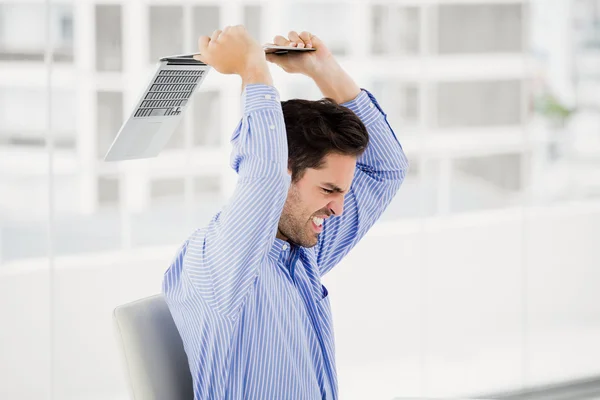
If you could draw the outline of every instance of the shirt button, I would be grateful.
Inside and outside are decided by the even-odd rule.
[[[271,99],[272,96],[267,94],[266,96],[265,94],[265,99]]]
[[[275,127],[274,125],[270,125],[269,127],[272,131],[273,129],[274,131]]]
[[[370,109],[374,108],[374,104],[371,103],[369,106],[369,108],[372,108]]]
[[[286,250],[287,248],[287,244],[284,244],[282,248],[284,249],[282,250]]]

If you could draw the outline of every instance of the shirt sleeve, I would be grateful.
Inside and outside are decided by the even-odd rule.
[[[344,213],[340,216],[330,218],[326,220],[316,248],[317,262],[322,276],[331,270],[358,242],[381,216],[399,189],[408,169],[408,161],[396,136],[388,122],[387,117],[372,94],[363,89],[355,99],[342,105],[352,110],[362,121],[369,133],[369,143],[366,150],[358,159],[355,173],[351,187],[344,199]]]
[[[232,197],[223,209],[212,219],[207,228],[196,231],[189,240],[183,264],[183,271],[189,278],[195,291],[199,292],[203,299],[219,312],[229,316],[235,315],[258,274],[260,266],[274,242],[280,217],[286,199],[291,177],[287,172],[288,150],[284,119],[278,92],[273,87],[260,84],[247,85],[242,95],[243,116],[232,137],[231,167],[238,173],[238,180]]]

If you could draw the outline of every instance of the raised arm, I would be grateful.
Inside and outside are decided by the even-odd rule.
[[[317,37],[307,32],[298,33],[291,31],[286,38],[279,36],[275,37],[274,42],[279,45],[289,45],[301,47],[314,47],[317,51],[284,56],[268,55],[267,59],[290,73],[300,73],[311,77],[320,89],[323,95],[351,109],[361,119],[369,134],[369,144],[366,150],[358,159],[352,185],[344,199],[344,211],[342,215],[333,217],[326,220],[316,248],[317,261],[322,275],[328,272],[350,251],[374,224],[389,204],[400,187],[408,168],[407,160],[402,149],[383,112],[374,98],[369,92],[360,89],[351,77],[338,64],[324,43]]]
[[[243,85],[242,101],[243,107],[243,117],[232,137],[231,165],[238,173],[238,182],[230,201],[211,221],[208,227],[197,231],[188,241],[183,260],[183,273],[187,275],[193,287],[209,305],[222,314],[234,316],[259,272],[258,268],[275,239],[278,223],[290,183],[290,177],[287,172],[287,144],[284,121],[278,93],[273,86],[262,48],[251,39],[243,27],[232,27],[219,34],[215,31],[212,40],[200,39],[201,60],[223,73],[236,73],[242,77]]]
[[[317,246],[317,261],[322,275],[331,270],[364,236],[385,210],[399,189],[408,169],[408,163],[405,155],[393,131],[387,122],[386,117],[373,96],[363,89],[354,99],[343,104],[355,112],[367,128],[369,135],[369,144],[366,150],[358,159],[352,185],[344,200],[344,213],[339,217],[331,218],[326,221]]]

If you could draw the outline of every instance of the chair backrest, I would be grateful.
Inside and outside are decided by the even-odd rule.
[[[171,315],[162,295],[156,295],[117,307],[113,313],[113,319],[116,330],[117,341],[122,352],[131,395],[134,400],[194,400],[192,380],[182,341]]]

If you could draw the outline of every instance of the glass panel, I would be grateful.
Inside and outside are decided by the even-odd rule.
[[[184,52],[183,45],[183,10],[181,6],[150,6],[150,35],[148,44],[149,48],[149,61],[154,64],[162,57],[169,55],[181,54]]]
[[[378,55],[387,54],[385,55],[415,54],[419,52],[419,44],[420,22],[419,17],[420,9],[416,7],[403,7],[392,5],[374,5],[372,8],[372,17],[371,26],[373,31],[371,43],[371,48],[374,54]]]
[[[438,119],[437,123],[439,127],[493,126],[498,125],[512,125],[522,123],[521,82],[516,80],[508,80],[506,81],[484,81],[462,82],[441,82],[437,84],[437,107]]]
[[[193,146],[220,146],[221,142],[221,130],[220,126],[221,116],[221,99],[220,92],[214,91],[202,91],[195,94],[192,105],[193,115]]]
[[[410,151],[408,156],[410,168],[402,184],[402,189],[394,198],[391,203],[382,216],[382,220],[387,220],[394,221],[399,219],[416,218],[431,216],[437,214],[437,198],[439,190],[438,184],[439,178],[439,162],[436,160],[425,160],[422,166],[421,158],[417,156],[411,156]],[[401,129],[395,133],[401,132]]]
[[[46,20],[44,4],[24,4],[3,2],[0,6],[0,66],[0,184],[0,322],[0,397],[4,399],[46,399],[51,388],[52,349],[51,320],[52,314],[49,272],[49,187],[51,183],[48,173],[49,155],[45,145],[47,135],[56,136],[49,125],[48,112],[52,108],[50,119],[56,120],[56,127],[63,127],[62,110],[47,105],[49,84],[43,63],[44,54]],[[62,91],[57,98],[66,100],[69,107],[73,101]],[[52,9],[50,25],[56,21],[56,9]],[[69,142],[73,144],[73,131],[69,130]],[[54,61],[59,58],[55,52]]]
[[[413,127],[419,124],[420,116],[419,106],[420,98],[420,92],[416,83],[396,81],[389,79],[384,80],[375,80],[371,89],[386,114],[388,114],[388,120],[392,126],[405,127]]]
[[[353,31],[352,18],[352,9],[345,4],[339,3],[319,3],[318,10],[316,13],[314,4],[306,3],[292,3],[287,9],[287,16],[288,26],[292,29],[298,30],[298,34],[302,31],[308,31],[316,35],[324,41],[333,54],[338,55],[346,55],[351,52],[352,44],[352,36],[348,33]]]
[[[219,195],[221,191],[221,185],[219,176],[202,176],[198,177],[194,177],[193,181],[194,189],[194,193],[195,197],[200,198],[205,198],[208,196],[214,197]]]
[[[177,245],[191,234],[194,230],[207,224],[218,210],[222,208],[223,200],[220,194],[220,179],[219,176],[193,177],[191,181],[180,178],[163,178],[153,180],[151,184],[152,200],[149,208],[132,214],[133,236],[133,246],[160,246],[164,247],[166,243]],[[191,189],[193,200],[190,206],[184,205],[183,196]],[[187,187],[189,181],[194,187]]]
[[[535,107],[528,131],[534,138],[532,160],[532,188],[526,200],[531,211],[528,215],[525,233],[527,272],[527,290],[525,299],[527,306],[527,348],[528,380],[537,386],[556,384],[567,395],[592,399],[598,397],[600,382],[596,377],[600,375],[594,360],[600,358],[600,305],[597,283],[600,279],[598,238],[600,234],[600,38],[600,0],[577,0],[561,2],[530,1],[532,22],[532,55],[537,66],[531,101]],[[555,390],[542,398],[557,397],[559,392]]]
[[[123,122],[123,96],[121,92],[97,92],[97,141],[98,157],[103,158],[108,150],[119,130]]]
[[[47,97],[42,88],[8,87],[0,87],[0,146],[9,145],[35,147],[41,148],[45,146],[45,127],[46,121],[42,118],[32,118],[32,115],[42,116],[47,114]],[[53,132],[54,146],[58,148],[75,148],[76,136],[75,132],[77,116],[73,114],[76,103],[75,93],[71,91],[57,89],[53,91],[53,101],[61,106],[52,107],[51,121]]]
[[[96,67],[97,71],[122,71],[122,36],[121,5],[96,5],[96,12],[95,16],[96,24]]]
[[[454,160],[451,181],[450,212],[460,212],[503,207],[519,204],[523,187],[521,172],[523,155],[518,154],[503,154],[495,155],[465,158]]]
[[[71,5],[61,4],[53,4],[51,13],[52,25],[51,29],[52,33],[53,53],[53,62],[73,62],[74,27],[73,8]]]
[[[442,54],[469,53],[514,52],[521,52],[523,48],[523,34],[525,30],[523,16],[523,9],[521,4],[489,4],[483,5],[461,4],[439,5],[438,18],[440,24],[437,28],[438,52]]]
[[[176,198],[183,199],[185,184],[184,179],[180,178],[166,178],[162,179],[155,179],[150,182],[150,195],[152,200],[158,200],[171,199]]]
[[[107,205],[114,206],[118,205],[120,196],[119,191],[119,177],[98,177],[98,201],[101,207]]]
[[[244,25],[252,36],[254,38],[262,44],[264,42],[271,42],[272,38],[264,39],[262,33],[262,29],[263,25],[261,19],[262,7],[258,5],[244,5]]]
[[[175,131],[167,143],[164,149],[183,149],[185,146],[185,122],[186,114],[181,120]]]
[[[194,6],[193,11],[192,32],[193,36],[190,44],[195,52],[198,46],[197,42],[199,36],[211,36],[215,30],[223,28],[220,23],[220,10],[218,6]]]
[[[0,4],[0,61],[37,61],[42,62],[44,58],[44,49],[46,42],[45,8],[43,4],[12,4]],[[50,25],[53,47],[53,62],[73,62],[73,6],[64,4],[52,4],[50,15]]]

